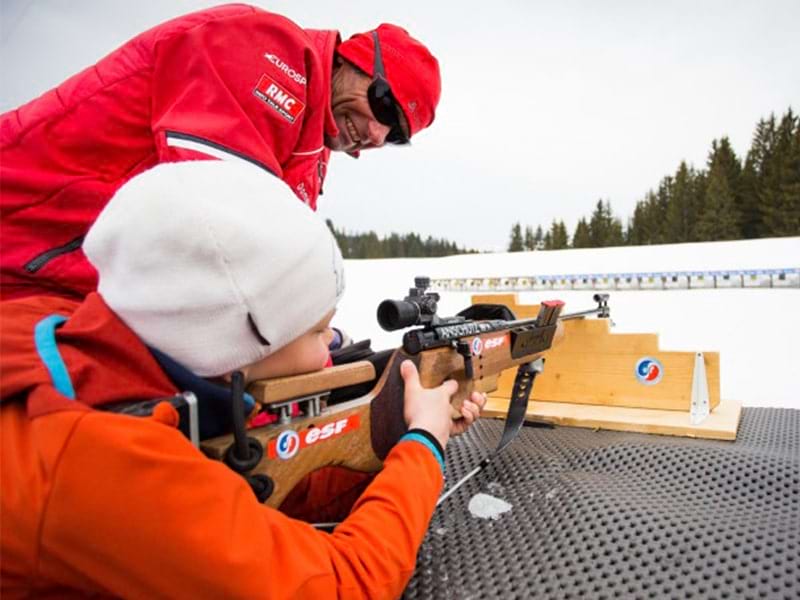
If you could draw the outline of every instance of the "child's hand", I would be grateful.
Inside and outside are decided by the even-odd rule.
[[[417,368],[410,360],[406,360],[401,364],[400,371],[405,384],[404,401],[404,418],[409,429],[419,428],[427,431],[435,437],[444,449],[448,441],[453,423],[451,415],[450,399],[459,387],[455,380],[448,380],[438,387],[430,389],[423,388],[420,382]],[[468,412],[472,415],[472,411],[468,408]],[[471,415],[470,420],[475,420]]]
[[[457,435],[465,432],[479,417],[481,411],[484,407],[488,398],[485,393],[474,391],[471,395],[469,400],[464,400],[461,409],[461,418],[451,421],[450,436]]]

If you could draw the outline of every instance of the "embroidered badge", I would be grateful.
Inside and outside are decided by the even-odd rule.
[[[302,102],[281,86],[266,74],[262,74],[253,92],[255,96],[262,100],[288,121],[293,124],[304,110],[305,106]]]

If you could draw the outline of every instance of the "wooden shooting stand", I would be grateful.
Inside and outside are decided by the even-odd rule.
[[[564,320],[565,333],[563,341],[546,352],[544,372],[537,377],[526,414],[526,420],[578,427],[617,430],[701,438],[735,440],[741,412],[741,403],[720,400],[719,352],[669,352],[658,349],[658,334],[612,334],[609,330],[609,319],[592,319]],[[490,395],[483,415],[505,417],[514,379],[514,370],[507,370],[500,376],[497,390]],[[520,319],[536,317],[539,305],[519,305],[516,294],[500,295],[473,295],[472,304],[484,303],[505,304]],[[643,383],[636,375],[637,364],[648,358],[660,362],[662,373],[655,383]]]

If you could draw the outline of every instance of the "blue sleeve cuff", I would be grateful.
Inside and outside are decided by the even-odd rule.
[[[420,443],[428,448],[432,453],[439,464],[443,476],[445,472],[444,452],[440,444],[436,438],[426,430],[420,429],[412,429],[406,433],[400,438],[400,442],[407,441],[414,441]]]

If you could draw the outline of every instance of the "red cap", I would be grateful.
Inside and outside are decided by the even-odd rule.
[[[391,24],[382,24],[377,28],[386,78],[396,99],[403,111],[409,124],[411,136],[428,126],[433,122],[441,91],[441,79],[437,60],[422,43],[411,37],[405,29]],[[337,47],[339,55],[369,75],[373,77],[374,55],[374,41],[371,32],[355,34]]]

